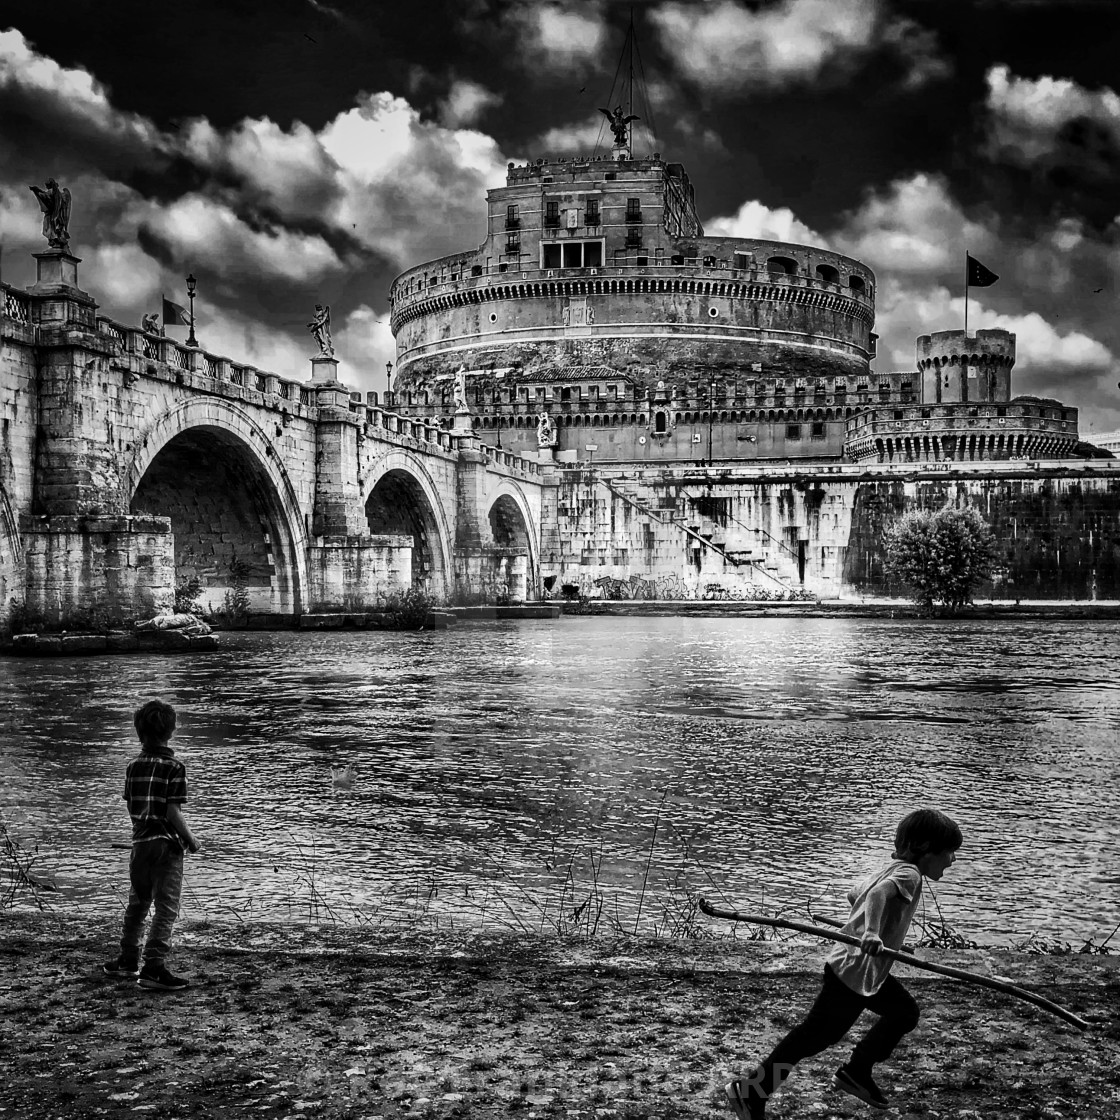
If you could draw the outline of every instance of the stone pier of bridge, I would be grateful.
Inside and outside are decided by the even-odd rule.
[[[25,289],[0,284],[0,601],[57,626],[89,616],[127,623],[173,605],[176,589],[196,581],[199,605],[220,611],[237,594],[255,615],[374,610],[411,587],[451,603],[533,599],[540,589],[541,515],[557,485],[548,465],[481,444],[469,424],[455,429],[397,414],[388,400],[355,392],[340,379],[337,360],[320,355],[303,371],[280,375],[101,316],[97,300],[79,285],[79,258],[61,248],[36,254],[36,282]]]

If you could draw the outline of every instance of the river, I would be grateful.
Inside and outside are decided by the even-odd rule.
[[[124,767],[136,750],[131,712],[147,698],[164,698],[180,712],[173,745],[189,769],[188,818],[205,848],[188,862],[184,915],[235,921],[255,919],[679,933],[707,924],[693,909],[697,892],[737,906],[843,916],[848,885],[891,853],[894,825],[910,808],[934,804],[958,819],[966,839],[955,866],[925,894],[918,918],[990,946],[1037,937],[1074,942],[1105,938],[1120,919],[1120,629],[1115,623],[767,618],[569,618],[544,622],[460,623],[441,633],[334,632],[226,634],[216,654],[0,660],[0,806],[11,833],[58,888],[50,905],[111,913],[125,898],[129,825],[120,792]],[[351,790],[333,787],[331,765],[357,767]]]

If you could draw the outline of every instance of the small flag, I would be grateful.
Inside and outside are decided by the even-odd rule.
[[[992,285],[999,279],[998,275],[990,270],[980,262],[966,253],[967,269],[967,286],[973,286],[984,287]]]
[[[191,322],[190,317],[186,309],[164,297],[163,302],[163,318],[165,326],[180,325],[190,326]]]

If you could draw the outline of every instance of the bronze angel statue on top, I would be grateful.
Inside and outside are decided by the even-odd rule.
[[[42,235],[46,237],[51,248],[68,249],[69,235],[68,228],[71,206],[71,194],[68,188],[60,188],[55,179],[49,177],[44,188],[32,184],[29,189],[35,194],[43,214]]]
[[[620,104],[613,111],[600,107],[600,110],[607,118],[613,133],[615,146],[626,146],[628,142],[627,129],[631,121],[641,119],[637,114],[625,114]]]

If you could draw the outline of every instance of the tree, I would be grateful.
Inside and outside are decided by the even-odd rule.
[[[990,576],[995,558],[995,543],[991,531],[974,509],[954,509],[946,507],[935,512],[919,511],[906,514],[887,535],[885,566],[889,574],[909,586],[913,598],[923,613],[932,615],[936,604],[949,613],[958,611],[971,602],[972,592],[976,584]]]

